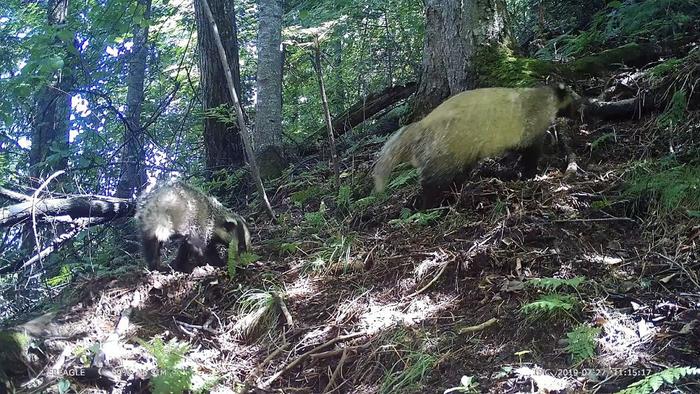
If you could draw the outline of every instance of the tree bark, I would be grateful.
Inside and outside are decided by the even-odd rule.
[[[412,119],[418,119],[429,112],[448,97],[462,91],[477,87],[478,75],[476,71],[477,59],[481,52],[494,49],[500,45],[510,45],[510,35],[508,30],[505,4],[503,0],[425,0],[426,26],[421,75],[413,108]]]
[[[138,25],[134,27],[132,52],[129,57],[129,65],[127,87],[127,95],[126,126],[123,137],[123,149],[121,170],[116,192],[116,197],[130,198],[140,191],[146,182],[144,139],[145,132],[142,128],[141,116],[144,97],[144,84],[148,52],[148,37],[149,27],[147,23],[144,27]],[[143,18],[146,23],[150,22],[151,6],[151,0],[139,0],[138,5],[143,8]]]
[[[73,39],[65,43],[64,60],[64,66],[58,70],[49,83],[38,92],[36,99],[36,105],[29,159],[29,172],[34,188],[41,182],[41,178],[51,173],[67,168],[69,149],[69,135],[70,107],[71,97],[69,93],[73,89],[74,81],[72,66],[75,62],[75,58],[67,47],[73,45]],[[61,30],[67,21],[69,0],[52,0],[48,2],[47,17],[49,26],[54,26]],[[49,157],[55,153],[59,153],[57,158]]]
[[[232,100],[227,89],[225,76],[219,56],[214,37],[203,9],[202,0],[194,0],[197,31],[197,39],[199,54],[200,82],[202,91],[203,105],[205,111],[230,104]],[[210,177],[214,171],[230,168],[238,168],[245,164],[244,150],[240,134],[240,129],[234,124],[226,124],[210,116],[206,116],[204,122],[204,130],[203,134],[206,158],[206,164]],[[211,0],[209,4],[217,24],[228,60],[228,65],[233,74],[234,85],[237,91],[241,92],[240,70],[239,63],[239,47],[237,35],[237,28],[233,1],[221,0]]]
[[[282,61],[281,40],[283,0],[258,0],[258,11],[259,27],[257,45],[258,52],[257,93],[255,121],[253,136],[255,156],[260,166],[261,177],[265,179],[279,176],[286,165],[282,144]]]

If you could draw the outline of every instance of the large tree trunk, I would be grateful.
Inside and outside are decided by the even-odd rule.
[[[29,162],[30,167],[29,172],[34,187],[41,183],[41,179],[56,171],[66,169],[68,163],[70,107],[71,97],[69,93],[73,88],[74,80],[72,66],[75,62],[73,56],[67,47],[63,55],[64,61],[64,67],[57,71],[51,81],[37,93]],[[60,28],[66,24],[68,12],[69,0],[50,0],[47,6],[48,25]],[[57,158],[48,159],[52,152],[59,152]],[[65,46],[73,45],[73,41],[63,43]]]
[[[147,23],[144,27],[135,25],[132,52],[129,58],[129,65],[127,85],[127,106],[126,117],[127,123],[123,138],[123,149],[121,170],[119,182],[117,186],[116,197],[129,198],[140,191],[146,182],[144,139],[144,131],[141,127],[141,116],[144,97],[144,84],[148,52],[148,37],[149,27]],[[138,0],[139,7],[143,7],[145,21],[150,21],[151,5],[151,0]]]
[[[413,118],[418,119],[434,108],[448,97],[462,91],[475,88],[478,80],[477,69],[477,56],[481,56],[482,51],[494,50],[501,45],[510,45],[510,35],[508,30],[505,4],[503,0],[426,0],[426,26],[422,70],[413,109]]]
[[[253,136],[256,159],[260,166],[260,170],[262,178],[270,178],[279,176],[286,165],[282,147],[282,126],[281,122],[282,98],[282,61],[281,40],[282,18],[282,0],[258,0],[258,11],[259,27],[257,45],[258,52],[257,93],[255,125]]]
[[[209,110],[224,105],[229,105],[232,101],[227,90],[226,80],[212,32],[203,9],[201,0],[194,0],[198,40],[200,76],[204,110]],[[204,122],[204,138],[207,170],[211,172],[232,167],[236,168],[241,166],[245,163],[243,147],[238,127],[234,124],[226,124],[217,120],[213,117],[207,116]],[[235,14],[233,1],[221,0],[211,0],[209,3],[216,21],[226,53],[230,68],[233,74],[234,82],[237,91],[241,92],[239,57],[239,49]]]

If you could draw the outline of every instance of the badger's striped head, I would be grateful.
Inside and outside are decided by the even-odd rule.
[[[214,230],[216,235],[221,241],[227,245],[235,240],[237,242],[239,254],[251,250],[250,235],[246,221],[239,215],[231,213],[227,215],[220,223],[217,223]]]
[[[557,116],[564,117],[574,118],[577,116],[578,110],[582,103],[582,98],[569,87],[562,83],[552,86],[557,103],[557,110],[558,108]]]

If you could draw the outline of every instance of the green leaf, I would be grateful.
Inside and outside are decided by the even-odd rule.
[[[70,388],[70,381],[69,381],[66,379],[62,379],[58,382],[57,386],[59,393],[60,394],[62,394],[67,393]]]

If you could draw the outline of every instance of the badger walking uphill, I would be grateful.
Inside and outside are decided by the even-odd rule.
[[[523,177],[533,177],[536,173],[544,135],[556,116],[573,115],[575,99],[562,84],[555,87],[523,88],[486,88],[462,92],[448,99],[421,120],[402,128],[392,135],[382,149],[373,171],[376,192],[383,191],[393,168],[401,163],[408,162],[420,171],[423,198],[422,207],[429,208],[438,205],[442,194],[450,185],[463,182],[473,166],[481,159],[498,155],[508,150],[518,150],[522,155]]]
[[[140,224],[144,257],[150,269],[158,269],[161,263],[161,248],[164,242],[172,238],[182,238],[173,267],[176,271],[191,272],[194,266],[189,260],[196,259],[199,265],[203,257],[207,263],[218,266],[223,266],[224,262],[218,254],[217,244],[228,245],[233,241],[237,242],[238,253],[247,251],[250,247],[250,236],[246,223],[242,217],[228,210],[214,198],[181,181],[170,181],[141,196],[138,201],[136,217]]]

